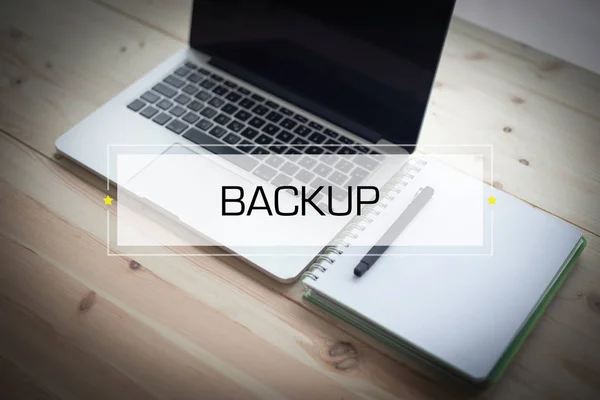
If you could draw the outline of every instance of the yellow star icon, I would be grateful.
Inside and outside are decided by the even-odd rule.
[[[490,196],[487,200],[488,200],[488,204],[493,205],[497,204],[496,203],[496,198],[494,196]]]
[[[104,199],[104,204],[107,205],[112,205],[113,198],[111,198],[111,197],[107,195]]]

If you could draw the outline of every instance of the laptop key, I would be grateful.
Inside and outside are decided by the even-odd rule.
[[[228,103],[221,109],[221,111],[230,115],[231,115],[238,111],[238,107],[237,107],[232,104]]]
[[[174,71],[175,74],[181,77],[184,77],[188,75],[191,71],[189,68],[183,67],[181,67]]]
[[[227,125],[227,128],[234,132],[240,132],[244,127],[244,125],[238,121],[237,120],[233,120],[232,122]]]
[[[172,121],[165,127],[175,133],[180,134],[188,127],[188,125],[176,119]]]
[[[334,153],[338,152],[341,146],[338,142],[337,142],[333,140],[329,139],[325,142],[324,149],[327,150],[329,152]]]
[[[253,144],[247,140],[243,140],[236,148],[245,153],[249,153],[253,150],[255,146],[251,145]]]
[[[335,184],[341,186],[348,180],[348,176],[337,171],[335,171],[329,176],[329,180]]]
[[[202,76],[196,73],[191,73],[187,78],[187,80],[193,83],[197,83],[204,79]]]
[[[257,168],[253,171],[253,174],[264,180],[268,182],[269,181],[277,174],[277,171],[270,167],[266,165],[262,164]]]
[[[315,130],[319,131],[323,129],[323,126],[313,121],[310,121],[308,125],[311,128]]]
[[[257,94],[253,94],[252,93],[251,98],[256,101],[261,102],[265,100],[264,97],[261,96]]]
[[[265,162],[269,165],[275,168],[279,168],[285,161],[285,159],[281,157],[274,154],[275,155],[271,155]]]
[[[287,116],[289,116],[293,115],[293,112],[290,110],[284,107],[280,107],[278,111]]]
[[[314,146],[310,146],[306,149],[306,153],[315,155],[322,154],[324,153],[324,149],[322,147]]]
[[[299,125],[293,132],[301,136],[305,137],[311,133],[312,131],[311,129],[304,126],[303,125]],[[318,133],[314,133],[316,134],[310,135],[312,136],[316,135],[321,136],[324,138],[320,141],[316,141],[309,138],[308,140],[317,143],[322,143],[325,139],[325,137]]]
[[[278,142],[268,148],[277,154],[282,154],[286,152],[289,147],[279,142]]]
[[[199,90],[196,86],[192,84],[188,84],[181,90],[184,92],[190,95],[192,95],[196,94]]]
[[[265,105],[271,108],[275,109],[279,108],[279,105],[276,103],[272,101],[269,101],[269,100],[265,102]]]
[[[188,123],[193,124],[201,118],[196,115],[196,114],[192,112],[188,112],[182,119],[184,121]]]
[[[320,155],[320,160],[325,163],[329,165],[334,165],[335,163],[339,158],[340,157],[332,154],[325,154],[321,156]]]
[[[256,167],[259,163],[256,159],[246,155],[234,147],[224,144],[218,140],[203,132],[194,128],[191,128],[182,136],[193,142],[200,145],[205,145],[205,149],[216,154],[233,155],[233,157],[224,157],[229,161],[247,171],[250,171]]]
[[[238,104],[240,106],[246,109],[249,109],[253,107],[256,103],[253,101],[247,98],[243,98]]]
[[[286,152],[285,154],[296,155],[302,154],[301,153],[299,149],[294,147],[290,147]]]
[[[335,200],[339,201],[343,201],[347,198],[348,194],[348,192],[336,186],[331,185],[329,186],[332,186],[332,195]],[[351,186],[356,186],[355,184],[353,185],[348,185]]]
[[[269,112],[269,109],[266,107],[262,105],[256,105],[258,106],[254,107],[252,111],[256,114],[260,116],[262,116]]]
[[[274,136],[276,134],[282,129],[272,124],[266,124],[261,130],[267,134]]]
[[[233,103],[234,103],[240,100],[242,97],[241,95],[235,92],[230,92],[224,97],[228,100]]]
[[[344,136],[339,136],[338,140],[343,143],[346,144],[355,144],[355,142],[348,138]]]
[[[231,118],[224,114],[220,114],[212,120],[221,125],[225,125],[229,123],[231,120]]]
[[[337,185],[341,186],[348,180],[348,176],[337,171],[335,171],[329,176],[329,180]]]
[[[157,103],[156,106],[163,110],[167,110],[174,104],[170,101],[165,99],[163,99]]]
[[[326,129],[322,132],[326,135],[331,137],[332,138],[338,138],[340,136],[339,133],[336,132],[330,129]]]
[[[127,106],[130,109],[137,112],[138,111],[146,105],[147,104],[138,99],[136,99]]]
[[[309,172],[304,169],[301,169],[295,176],[296,179],[304,183],[308,183],[314,178],[314,174],[313,174]]]
[[[186,109],[178,105],[175,106],[168,112],[178,117],[186,113]]]
[[[140,114],[147,118],[150,118],[154,116],[158,111],[158,109],[154,107],[150,106],[147,106]]]
[[[252,115],[249,113],[243,110],[240,110],[239,112],[234,115],[234,117],[244,122],[248,120]]]
[[[199,68],[193,63],[188,61],[187,63],[186,61],[184,65],[188,68],[193,70]]]
[[[323,143],[326,139],[326,136],[322,135],[321,133],[315,132],[308,137],[308,141],[311,142],[319,144]]]
[[[376,168],[379,163],[373,159],[363,154],[360,154],[355,157],[353,161],[358,165],[370,171],[374,170]]]
[[[340,160],[335,166],[335,168],[345,173],[349,173],[352,168],[353,168],[353,164],[345,160]]]
[[[223,141],[230,144],[234,144],[238,143],[241,139],[239,136],[233,133],[229,133],[228,135],[223,138]]]
[[[252,128],[248,127],[246,127],[241,133],[242,136],[248,139],[252,139],[257,136],[259,132],[256,130]]]
[[[220,126],[216,126],[210,130],[209,133],[214,136],[218,138],[220,138],[224,136],[227,132],[227,130]]]
[[[170,98],[174,97],[177,93],[177,91],[170,87],[169,87],[162,83],[157,83],[153,88],[153,90],[168,98]]]
[[[191,98],[187,95],[185,94],[181,94],[174,98],[174,101],[182,105],[184,105],[190,102]]]
[[[288,161],[280,168],[280,170],[290,176],[293,176],[299,169],[300,168],[296,165]]]
[[[314,158],[307,156],[305,156],[297,163],[301,166],[305,168],[310,170],[311,169],[317,164],[317,162]]]
[[[254,155],[266,155],[271,153],[266,149],[262,147],[255,147],[257,148],[252,151],[253,156]]]
[[[222,82],[224,79],[224,78],[214,73],[212,75],[211,73],[211,78],[216,81],[218,82]]]
[[[339,149],[338,154],[343,154],[347,155],[352,154],[356,154],[356,151],[353,149],[347,147],[343,147]]]
[[[322,163],[319,163],[313,170],[316,174],[324,178],[326,178],[333,170],[332,168]]]
[[[204,68],[198,68],[198,72],[199,72],[204,75],[208,76],[210,75],[210,71]]]
[[[214,109],[210,107],[206,106],[200,113],[200,114],[208,118],[213,118],[218,112]]]
[[[194,111],[198,111],[202,109],[204,106],[202,103],[196,100],[195,100],[190,103],[189,103],[187,107],[192,110]]]
[[[296,114],[293,118],[297,121],[304,123],[308,122],[308,119],[302,115]]]
[[[154,103],[161,98],[160,97],[160,96],[150,91],[148,91],[141,96],[142,99],[148,103]]]
[[[209,79],[206,79],[200,83],[200,86],[206,89],[212,89],[215,85],[216,87],[216,82],[213,81]]]
[[[217,86],[212,90],[213,92],[214,93],[220,96],[221,96],[228,92],[229,90],[224,86],[219,86],[221,85]]]
[[[276,137],[278,139],[286,143],[288,143],[292,140],[294,136],[291,132],[283,130],[283,131],[279,133]]]
[[[288,186],[292,181],[292,179],[288,176],[284,174],[280,173],[270,183],[277,187]]]
[[[218,108],[225,104],[225,101],[219,98],[215,97],[214,97],[207,103],[210,105],[216,108]]]
[[[273,142],[273,140],[271,137],[264,134],[262,134],[254,141],[258,144],[264,145],[265,144],[269,144]]]
[[[203,119],[199,121],[195,126],[204,131],[205,131],[209,130],[214,124],[210,121],[208,119],[204,119],[203,117]]]
[[[271,111],[266,117],[266,119],[275,123],[279,121],[283,118],[283,115],[275,111]]]
[[[167,114],[163,112],[162,111],[159,115],[154,118],[153,117],[153,121],[160,125],[164,125],[167,122],[173,118]]]
[[[205,102],[209,99],[211,98],[211,94],[208,92],[204,90],[201,91],[195,95],[195,98]]]
[[[256,128],[261,128],[266,122],[260,118],[256,117],[253,117],[248,123],[250,125]]]
[[[232,89],[238,88],[236,87],[238,86],[234,83],[230,81],[226,80],[224,83],[224,85]]]
[[[164,79],[164,83],[165,82],[179,89],[180,88],[183,86],[184,86],[185,82],[181,79],[177,77],[174,75],[170,75]]]
[[[237,90],[239,92],[243,94],[244,95],[250,95],[251,92],[248,90],[242,87],[238,87]]]
[[[359,167],[356,167],[350,174],[351,178],[355,179],[355,180],[359,179],[360,180],[359,183],[365,178],[367,177],[369,173],[363,169]]]
[[[298,123],[288,118],[287,118],[281,122],[280,125],[281,126],[286,129],[290,130],[297,126],[298,124]]]

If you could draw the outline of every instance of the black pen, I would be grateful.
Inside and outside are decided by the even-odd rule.
[[[376,262],[379,258],[390,246],[433,196],[434,192],[433,188],[426,186],[420,190],[415,196],[412,201],[392,225],[362,259],[354,269],[354,274],[357,278],[363,276]]]

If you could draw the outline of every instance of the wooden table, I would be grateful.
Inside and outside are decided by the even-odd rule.
[[[151,68],[186,44],[191,0],[3,0],[0,13],[0,398],[188,398],[389,399],[482,397],[487,398],[600,398],[600,377],[600,81],[599,76],[457,20],[452,25],[422,135],[422,144],[494,144],[495,186],[580,227],[589,243],[576,267],[499,384],[479,393],[453,384],[303,301],[301,286],[276,283],[238,260],[187,257],[106,257],[106,216],[104,182],[55,154],[54,142],[60,135]]]

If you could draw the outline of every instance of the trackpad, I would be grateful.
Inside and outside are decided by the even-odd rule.
[[[257,166],[260,161],[248,155],[218,155],[207,152],[201,148],[196,152],[183,146],[174,145],[161,155],[147,155],[146,166],[125,183],[125,188],[134,195],[144,199],[175,216],[194,230],[231,249],[243,247],[272,247],[313,246],[318,247],[327,244],[343,225],[345,220],[338,218],[332,223],[324,223],[323,219],[327,219],[317,214],[311,215],[288,217],[270,214],[265,210],[258,210],[250,215],[245,212],[238,215],[232,215],[225,212],[224,201],[226,188],[237,188],[227,192],[227,198],[239,198],[243,196],[243,202],[228,202],[228,209],[247,208],[258,187],[265,192],[264,198],[273,205],[275,187],[259,179],[244,169],[253,167],[249,162],[254,159]],[[298,199],[288,195],[278,197],[282,209],[291,210],[298,203]],[[193,245],[201,245],[206,243],[189,243]]]

